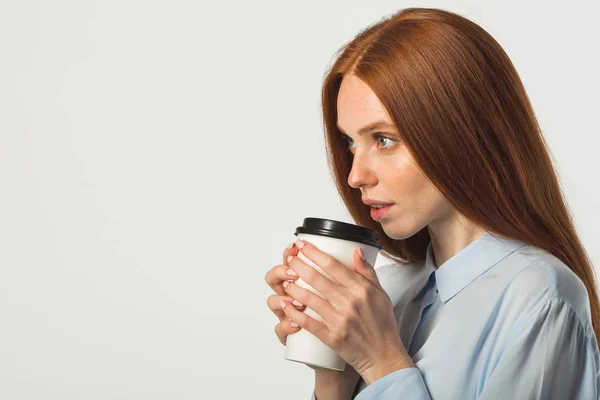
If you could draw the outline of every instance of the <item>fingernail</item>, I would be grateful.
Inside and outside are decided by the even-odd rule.
[[[292,244],[291,242],[287,248],[288,250],[292,249],[293,245],[294,247],[294,242],[292,242]]]
[[[299,307],[303,306],[304,305],[300,302],[294,299],[294,300],[291,302],[295,305]]]
[[[295,243],[297,246],[297,247],[301,249],[304,245],[304,242],[300,240],[296,240]]]
[[[286,304],[284,301],[281,301],[280,306],[281,304],[282,309],[285,308]]]
[[[295,327],[294,328],[299,326],[298,324],[292,321],[291,320],[290,325],[291,327]]]
[[[291,269],[289,269],[286,271],[287,275],[294,276],[298,276],[298,274]]]

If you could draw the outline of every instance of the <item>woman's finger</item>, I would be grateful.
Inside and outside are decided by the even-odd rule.
[[[283,256],[282,264],[285,265],[287,265],[287,257],[290,255],[297,255],[298,251],[299,250],[295,244],[295,242],[292,242],[289,246],[284,249]]]
[[[281,321],[288,318],[283,311],[281,307],[281,301],[292,302],[294,301],[294,298],[287,296],[282,296],[273,294],[267,298],[267,304],[269,308],[279,319]],[[294,304],[295,308],[300,311],[302,311],[307,307],[300,302],[301,306]]]
[[[275,327],[275,332],[279,339],[281,343],[285,346],[287,341],[287,336],[292,333],[294,333],[301,329],[300,327],[292,327],[290,326],[290,322],[291,321],[286,318],[285,320],[279,322]]]
[[[282,296],[287,295],[282,285],[286,281],[294,281],[298,279],[298,276],[291,276],[287,274],[287,270],[289,269],[289,265],[279,265],[274,267],[269,271],[265,277],[265,280],[267,283],[275,293]]]
[[[268,271],[264,279],[274,292],[280,295],[285,295],[285,291],[283,290],[282,283],[287,280],[288,281],[295,281],[299,276],[293,276],[287,275],[287,271],[289,267],[287,260],[288,255],[297,255],[299,249],[294,245],[291,249],[287,247],[284,251],[283,256],[284,260],[283,264],[275,266]]]

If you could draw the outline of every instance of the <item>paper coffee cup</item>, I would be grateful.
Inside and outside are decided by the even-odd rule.
[[[328,219],[314,218],[305,218],[302,226],[297,227],[294,234],[298,239],[308,241],[322,251],[331,255],[349,268],[354,269],[353,253],[358,247],[362,248],[366,261],[373,267],[382,245],[377,241],[377,232],[360,226]],[[341,371],[345,370],[346,362],[333,350],[314,335],[305,329],[300,330],[287,336],[286,342],[285,359],[314,366]],[[301,249],[297,255],[304,263],[312,267],[329,279],[335,282],[337,281],[317,265],[304,256]],[[321,297],[326,297],[300,278],[297,278],[295,284],[316,294]],[[306,305],[304,313],[317,320],[322,322],[322,317]]]

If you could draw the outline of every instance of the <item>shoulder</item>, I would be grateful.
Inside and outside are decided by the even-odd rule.
[[[561,300],[553,303],[557,306],[571,308],[583,323],[591,322],[591,313],[587,289],[582,281],[569,267],[552,254],[543,249],[529,245],[525,245],[515,251],[511,256],[505,272],[506,283],[504,294],[525,309],[532,310],[548,304],[554,300]]]

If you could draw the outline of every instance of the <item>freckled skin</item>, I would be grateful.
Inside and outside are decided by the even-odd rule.
[[[401,140],[396,129],[382,128],[358,136],[359,129],[376,120],[384,120],[392,123],[389,115],[374,92],[361,80],[353,75],[346,75],[342,81],[337,101],[338,124],[351,139],[348,144],[354,156],[352,168],[348,177],[348,184],[353,188],[360,190],[363,198],[369,198],[396,203],[382,220],[378,221],[388,236],[397,240],[408,238],[427,226],[432,240],[438,266],[479,236],[483,231],[459,214],[439,192],[431,182],[422,172]],[[390,139],[372,137],[375,131]]]

